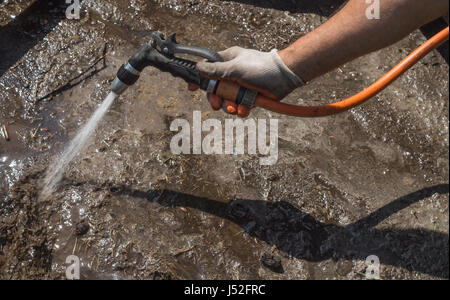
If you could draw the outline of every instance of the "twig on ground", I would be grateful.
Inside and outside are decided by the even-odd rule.
[[[10,140],[8,132],[5,124],[2,124],[2,127],[3,135],[6,141],[9,141]]]
[[[105,43],[102,55],[93,63],[85,70],[81,73],[73,78],[69,80],[69,82],[58,88],[54,91],[36,100],[36,103],[40,102],[44,100],[57,95],[76,86],[82,82],[92,77],[98,73],[106,68],[106,61],[107,43]],[[103,65],[100,69],[96,69],[96,65],[103,60]],[[91,70],[91,69],[95,69],[91,73],[83,78],[81,78]],[[74,83],[75,80],[79,80],[75,82]]]

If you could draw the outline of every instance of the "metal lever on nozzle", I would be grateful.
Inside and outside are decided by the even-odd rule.
[[[215,87],[211,86],[214,81],[203,77],[195,70],[196,62],[176,57],[175,54],[187,54],[204,58],[212,62],[224,61],[219,54],[208,49],[192,46],[179,45],[176,41],[175,34],[170,34],[166,40],[161,32],[151,31],[151,40],[140,48],[138,52],[131,57],[127,64],[121,66],[113,83],[112,82],[111,90],[118,95],[122,94],[128,87],[134,84],[138,80],[143,69],[148,66],[153,66],[164,72],[170,72],[173,76],[183,78],[187,83],[196,85],[205,90],[214,90]]]

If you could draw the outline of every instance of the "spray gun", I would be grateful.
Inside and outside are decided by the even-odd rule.
[[[174,56],[177,54],[186,54],[206,59],[211,62],[222,62],[223,60],[219,54],[211,50],[194,46],[179,45],[176,41],[176,37],[175,33],[168,35],[167,40],[161,32],[152,31],[150,41],[142,46],[129,60],[126,64],[122,65],[119,70],[116,77],[111,86],[111,90],[118,95],[122,94],[127,88],[135,83],[139,78],[141,73],[145,67],[152,66],[164,72],[168,72],[175,77],[182,78],[189,84],[195,85],[206,92],[215,94],[235,102],[246,106],[250,108],[253,106],[257,92],[241,87],[235,83],[225,80],[214,80],[203,77],[196,69],[196,62]]]
[[[135,83],[139,78],[140,74],[144,68],[150,66],[155,67],[162,71],[171,73],[175,77],[183,78],[187,83],[196,85],[204,90],[213,89],[215,84],[214,81],[202,77],[195,69],[196,62],[176,57],[175,54],[188,54],[204,58],[211,62],[218,62],[223,61],[220,55],[210,50],[198,47],[181,45],[176,42],[176,37],[175,33],[171,34],[165,39],[163,34],[152,30],[151,35],[151,39],[148,43],[143,45],[130,59],[127,64],[121,66],[113,83],[111,89],[117,94],[122,94],[127,88]]]
[[[230,80],[225,79],[217,80],[209,79],[201,75],[196,69],[196,62],[176,57],[175,54],[186,54],[200,57],[212,62],[219,62],[223,61],[220,55],[213,51],[198,47],[181,45],[176,42],[175,34],[170,34],[166,40],[163,33],[151,31],[151,40],[142,46],[138,52],[132,56],[128,63],[122,66],[119,70],[111,88],[113,92],[119,95],[136,82],[144,68],[148,66],[155,67],[164,72],[168,72],[175,76],[183,79],[188,83],[194,85],[207,92],[236,103],[239,107],[246,111],[242,115],[247,115],[252,107],[258,106],[278,113],[300,117],[322,117],[336,114],[358,106],[379,93],[431,51],[449,39],[449,27],[447,27],[420,46],[404,59],[395,67],[366,89],[344,100],[320,106],[299,106],[275,101],[255,91],[245,88]]]

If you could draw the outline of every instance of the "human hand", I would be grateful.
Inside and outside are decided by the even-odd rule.
[[[282,99],[299,86],[303,85],[303,81],[287,67],[279,55],[276,49],[269,52],[262,52],[255,50],[246,49],[239,47],[233,47],[219,53],[225,61],[213,63],[202,61],[197,64],[197,70],[206,77],[213,79],[224,79],[233,81],[244,87],[258,92],[265,96],[277,101]],[[249,108],[237,105],[233,102],[226,99],[222,99],[214,94],[208,94],[208,99],[213,109],[218,111],[221,107],[227,112],[233,114],[237,114],[242,117],[247,117],[249,113]],[[189,90],[195,90],[195,87],[190,85]]]

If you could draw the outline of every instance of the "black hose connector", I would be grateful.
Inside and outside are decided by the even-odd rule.
[[[132,73],[125,68],[125,65],[122,65],[117,73],[117,78],[123,82],[125,84],[129,86],[134,85],[132,84],[136,83],[140,76]]]

